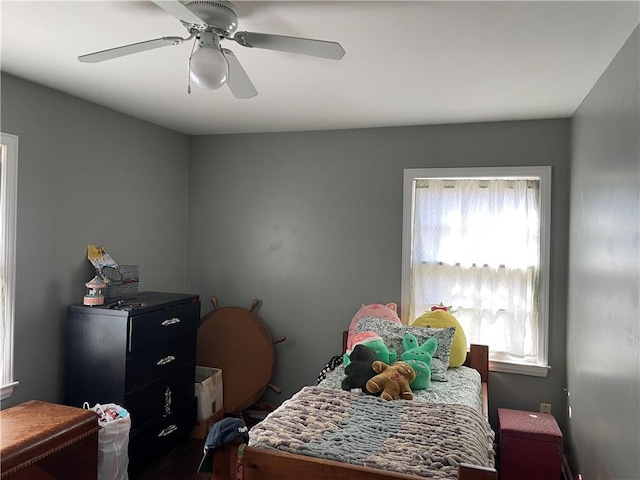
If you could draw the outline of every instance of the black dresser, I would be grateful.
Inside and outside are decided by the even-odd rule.
[[[129,474],[134,475],[186,438],[196,423],[196,399],[194,394],[196,338],[200,317],[200,301],[197,295],[157,292],[142,292],[118,305],[109,304],[93,307],[78,305],[69,307],[66,328],[65,404],[80,407],[87,401],[91,407],[97,403],[115,403],[127,409],[132,417],[129,445]]]

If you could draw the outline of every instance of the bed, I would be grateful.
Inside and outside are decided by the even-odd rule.
[[[472,344],[464,366],[448,370],[448,382],[433,382],[431,388],[423,393],[418,393],[412,401],[385,401],[377,397],[342,390],[339,385],[345,369],[338,367],[316,386],[305,386],[251,430],[249,443],[246,447],[239,439],[219,449],[214,454],[213,479],[276,480],[302,479],[369,480],[395,479],[403,480],[456,478],[460,480],[497,480],[493,447],[494,433],[488,423],[488,347]],[[343,352],[346,345],[346,331],[343,336]]]

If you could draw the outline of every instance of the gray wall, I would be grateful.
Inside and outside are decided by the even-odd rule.
[[[215,294],[221,306],[250,306],[254,297],[264,300],[259,312],[274,336],[287,335],[287,342],[277,345],[275,384],[284,389],[281,397],[269,394],[266,399],[279,403],[304,385],[313,383],[318,372],[331,356],[340,352],[342,333],[361,304],[372,302],[400,302],[403,169],[421,167],[553,165],[553,193],[550,319],[550,372],[547,378],[495,373],[491,375],[491,411],[494,425],[496,407],[538,409],[540,402],[552,403],[563,427],[566,401],[563,389],[566,385],[565,361],[566,263],[567,258],[570,142],[570,121],[556,120],[272,134],[248,134],[190,137],[188,287],[206,299]],[[203,302],[203,314],[212,309],[210,303]]]
[[[640,179],[640,94],[639,35],[637,28],[573,117],[573,147],[571,178],[570,267],[569,271],[567,364],[571,411],[570,430],[580,471],[586,479],[640,479],[640,335],[639,320],[640,270],[639,227]]]
[[[19,136],[16,317],[15,326],[15,376],[19,383],[12,397],[2,402],[2,409],[30,399],[61,402],[63,379],[63,325],[68,304],[81,303],[85,290],[84,283],[92,277],[92,268],[86,257],[87,244],[104,245],[118,263],[141,265],[140,290],[184,291],[186,272],[186,237],[188,137],[2,73],[0,130]]]

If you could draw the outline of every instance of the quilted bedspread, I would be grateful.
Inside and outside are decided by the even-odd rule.
[[[493,467],[495,453],[493,449],[494,433],[482,415],[468,406],[456,404],[434,404],[402,400],[386,401],[376,397],[336,389],[319,387],[305,387],[251,430],[249,445],[278,450],[435,479],[456,478],[459,464],[464,463]]]

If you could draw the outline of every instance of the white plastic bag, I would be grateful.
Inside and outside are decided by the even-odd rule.
[[[131,419],[126,409],[118,405],[110,403],[104,404],[97,404],[93,407],[89,407],[89,403],[85,402],[84,407],[98,413],[100,429],[98,436],[98,480],[128,480],[128,448]]]

